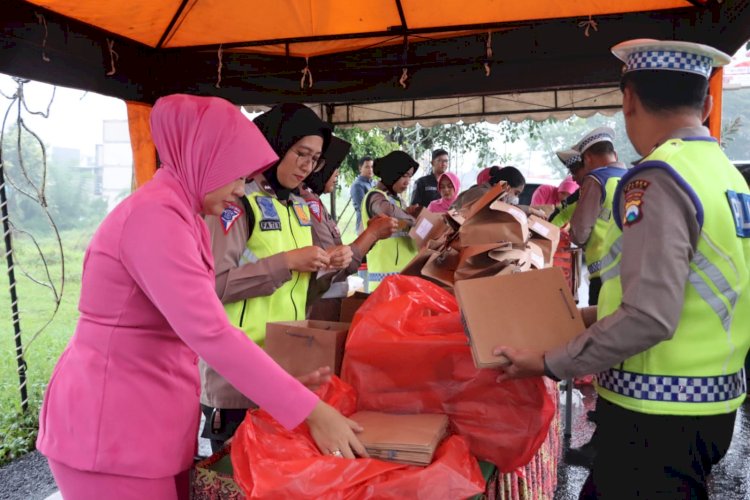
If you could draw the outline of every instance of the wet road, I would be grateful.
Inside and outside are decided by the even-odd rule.
[[[737,416],[732,444],[726,456],[714,469],[709,486],[710,498],[718,500],[750,500],[750,400],[746,400]],[[579,388],[583,397],[581,404],[574,404],[571,446],[577,447],[588,441],[595,426],[587,421],[586,412],[594,408],[596,394],[591,386],[583,386]],[[554,500],[575,500],[588,474],[588,470],[582,467],[568,466],[561,462],[558,472],[558,486]]]

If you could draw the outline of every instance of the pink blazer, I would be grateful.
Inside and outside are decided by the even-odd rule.
[[[319,399],[286,373],[240,331],[231,326],[215,292],[211,256],[206,227],[189,204],[186,192],[170,171],[159,170],[154,180],[133,194],[108,215],[92,239],[84,259],[77,329],[53,372],[41,412],[37,448],[48,457],[77,469],[158,479],[190,468],[195,450],[199,420],[199,391],[198,354],[236,387],[290,429],[303,422]]]

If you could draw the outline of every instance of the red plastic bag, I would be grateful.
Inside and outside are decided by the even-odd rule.
[[[496,383],[496,370],[475,368],[455,298],[443,289],[420,278],[396,275],[386,278],[356,313],[347,339],[342,378],[353,386],[359,397],[358,408],[410,413],[422,412],[447,414],[456,433],[467,438],[472,453],[479,458],[496,464],[502,472],[511,472],[529,462],[546,438],[556,407],[555,399],[548,391],[542,377]]]
[[[237,431],[232,442],[231,453],[235,480],[250,499],[275,498],[358,499],[404,499],[466,498],[485,491],[485,483],[476,460],[470,453],[467,442],[459,436],[449,436],[438,448],[433,463],[426,467],[409,466],[372,459],[349,460],[320,454],[310,435],[307,425],[303,424],[293,431],[288,431],[282,427],[264,411],[250,411]],[[356,403],[356,395],[351,387],[335,377],[322,391],[321,398],[346,415],[353,413]]]

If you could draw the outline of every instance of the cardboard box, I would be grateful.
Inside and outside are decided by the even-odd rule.
[[[393,462],[425,466],[431,463],[436,449],[448,432],[449,419],[447,415],[441,414],[393,414],[370,411],[362,411],[352,414],[350,418],[361,425],[364,431],[356,435],[371,457]]]
[[[501,345],[544,352],[562,345],[582,332],[585,328],[583,322],[561,270],[556,267],[504,275],[460,281],[455,283],[455,293],[461,311],[466,333],[469,338],[475,365],[479,368],[500,367],[507,363],[507,359],[493,355],[493,348]]]
[[[267,323],[264,349],[277,363],[293,376],[299,376],[307,374],[323,366],[329,366],[336,375],[340,374],[344,351],[344,347],[350,324],[348,323],[308,320]]]
[[[459,229],[461,246],[482,245],[486,244],[508,242],[524,246],[529,237],[529,233],[527,217],[520,208],[500,201],[496,201],[467,220]]]
[[[560,237],[560,228],[552,224],[547,221],[535,216],[528,217],[528,225],[531,232],[531,238],[534,243],[540,247],[544,254],[544,258],[548,266],[552,266],[554,255],[559,245]]]
[[[409,232],[409,236],[414,240],[419,248],[423,248],[431,240],[439,238],[442,234],[450,230],[450,228],[443,214],[434,213],[424,208],[421,212],[415,224]]]
[[[355,292],[354,294],[343,299],[341,304],[339,322],[346,323],[351,323],[357,310],[359,309],[364,302],[369,296],[369,294],[361,292]]]

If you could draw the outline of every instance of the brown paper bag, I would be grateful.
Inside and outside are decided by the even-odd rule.
[[[442,234],[450,230],[449,226],[442,214],[434,213],[424,208],[421,212],[415,224],[409,232],[409,236],[414,240],[418,248],[422,248],[426,246],[429,241],[439,238]]]
[[[520,245],[524,245],[529,237],[527,218],[524,212],[517,207],[500,201],[495,201],[487,208],[481,211],[465,222],[459,230],[461,246],[469,246],[496,243],[509,242]]]
[[[548,267],[552,265],[554,256],[558,246],[560,237],[560,229],[556,226],[536,216],[530,216],[528,219],[528,225],[531,232],[531,238],[535,244],[539,246],[543,252],[545,261]]]
[[[281,366],[289,373],[294,376],[299,376],[307,374],[323,366],[329,366],[336,375],[340,374],[344,351],[344,347],[349,327],[347,323],[309,320],[281,322],[267,323],[264,350]]]

